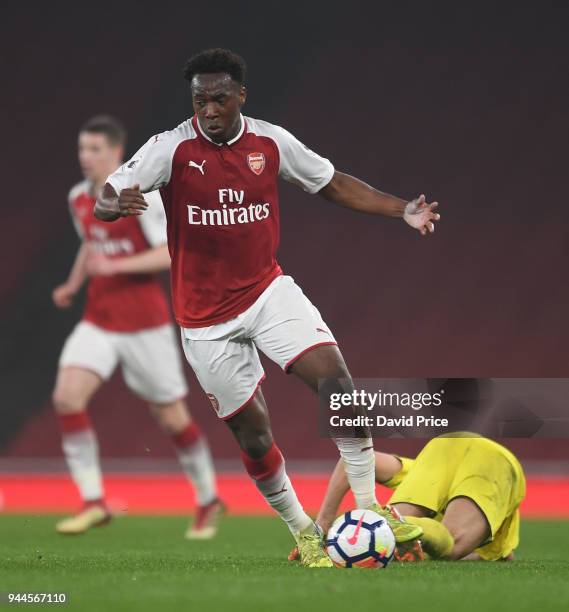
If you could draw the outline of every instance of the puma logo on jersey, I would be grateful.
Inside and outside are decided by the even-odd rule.
[[[206,174],[203,167],[207,160],[203,160],[201,164],[198,164],[192,160],[191,159],[188,163],[189,167],[197,168],[201,173],[202,175]]]

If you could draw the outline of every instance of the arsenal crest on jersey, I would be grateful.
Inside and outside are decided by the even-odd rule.
[[[263,153],[259,152],[255,152],[248,154],[247,159],[249,167],[256,175],[260,175],[263,171],[265,167],[265,157]]]

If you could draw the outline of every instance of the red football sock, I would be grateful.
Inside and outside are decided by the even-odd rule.
[[[195,421],[191,421],[181,432],[172,435],[173,442],[177,448],[188,448],[194,444],[203,437],[201,430]]]
[[[86,410],[75,413],[58,415],[58,420],[62,436],[62,447],[71,476],[79,490],[81,497],[85,503],[99,503],[104,497],[97,439]]]
[[[66,414],[58,414],[57,417],[62,435],[88,429],[92,429],[91,419],[86,411],[81,411],[81,412]]]
[[[216,476],[207,440],[196,423],[192,421],[180,432],[176,433],[172,437],[180,463],[187,477],[194,486],[198,505],[204,506],[217,499]]]
[[[248,473],[254,481],[258,489],[265,498],[267,502],[281,517],[286,523],[292,533],[296,535],[313,524],[312,520],[304,511],[298,499],[295,491],[285,469],[285,463],[282,453],[274,442],[267,453],[260,459],[252,458],[242,451],[241,456]]]

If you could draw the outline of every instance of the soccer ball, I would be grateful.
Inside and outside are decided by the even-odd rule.
[[[351,568],[351,567],[382,568],[387,566],[394,554],[396,542],[394,535],[386,520],[378,514],[370,510],[356,509],[339,516],[332,525],[327,535],[326,542],[327,553],[334,564],[338,567]]]

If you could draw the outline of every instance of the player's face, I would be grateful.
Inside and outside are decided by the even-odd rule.
[[[232,139],[238,133],[240,126],[239,119],[241,108],[245,102],[246,94],[245,88],[237,83],[226,73],[215,73],[213,74],[198,74],[193,77],[191,85],[193,106],[201,127],[207,136],[215,142],[222,143]]]
[[[122,158],[122,147],[119,145],[114,145],[110,143],[108,138],[105,134],[85,132],[79,133],[78,148],[78,156],[80,165],[84,176],[89,180],[97,182],[106,179],[109,174],[113,172],[120,163]]]

